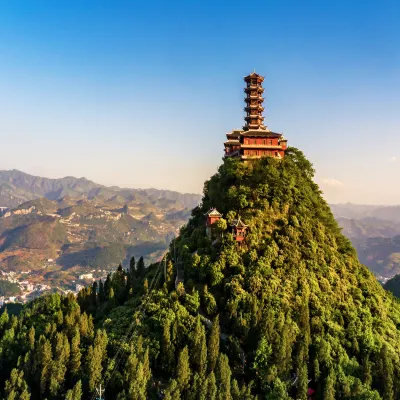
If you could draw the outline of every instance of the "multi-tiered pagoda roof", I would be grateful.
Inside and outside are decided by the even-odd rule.
[[[261,86],[265,78],[254,72],[243,78],[246,84],[244,91],[246,94],[245,101],[246,105],[244,109],[246,113],[245,120],[245,124],[241,130],[234,130],[226,134],[227,140],[225,144],[225,157],[238,157],[243,160],[248,160],[269,156],[277,158],[283,158],[287,147],[287,141],[283,136],[283,134],[270,131],[264,124],[264,118],[263,113],[264,109],[263,104],[264,99],[263,96],[264,88]]]

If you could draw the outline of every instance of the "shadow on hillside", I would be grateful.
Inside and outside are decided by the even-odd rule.
[[[61,265],[63,270],[65,270],[77,266],[97,268],[105,268],[111,266],[115,266],[122,262],[126,266],[132,256],[138,257],[142,256],[150,262],[155,261],[161,254],[167,250],[167,244],[164,242],[144,242],[135,246],[129,246],[115,243],[105,246],[95,246],[91,248],[74,251],[70,251],[66,246],[64,249],[65,253],[60,256],[57,260],[57,264]]]

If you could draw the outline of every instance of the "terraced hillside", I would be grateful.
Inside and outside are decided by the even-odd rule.
[[[44,197],[26,202],[4,213],[0,220],[0,270],[6,273],[29,273],[30,279],[36,282],[44,282],[54,286],[69,287],[80,274],[94,272],[94,276],[102,276],[104,272],[120,263],[127,263],[132,256],[143,256],[147,262],[157,260],[165,251],[170,241],[189,217],[189,208],[180,200],[157,197],[144,199],[133,196],[129,199],[124,195],[107,198],[78,199],[67,196],[61,199],[51,200]]]

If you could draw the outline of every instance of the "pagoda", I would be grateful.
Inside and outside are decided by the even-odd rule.
[[[244,161],[261,158],[261,157],[268,156],[280,159],[284,157],[285,152],[287,148],[287,141],[281,133],[276,133],[269,130],[264,124],[264,118],[263,113],[264,109],[263,104],[264,99],[263,96],[264,88],[262,87],[263,77],[254,72],[243,78],[246,84],[244,91],[246,94],[245,100],[246,106],[244,110],[246,113],[245,120],[245,124],[241,130],[234,130],[226,135],[228,140],[224,143],[225,149],[225,157],[237,157]]]

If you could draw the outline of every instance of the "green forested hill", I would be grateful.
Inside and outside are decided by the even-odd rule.
[[[136,399],[159,398],[172,399],[307,399],[307,391],[314,392],[314,399],[392,400],[400,398],[400,307],[396,300],[383,289],[366,267],[360,264],[350,242],[342,234],[312,177],[312,166],[297,149],[290,149],[282,162],[268,157],[248,165],[228,159],[205,185],[203,203],[197,207],[167,256],[166,278],[159,279],[164,266],[155,264],[144,270],[142,260],[125,272],[121,268],[106,282],[81,291],[77,299],[55,295],[42,298],[28,305],[18,317],[9,317],[5,313],[0,319],[0,380],[5,383],[4,397],[12,399],[89,399],[100,382],[106,385],[105,399]],[[205,234],[205,213],[214,206],[225,216],[218,224],[216,240],[210,241]],[[238,248],[227,226],[239,215],[249,227],[244,246]],[[177,267],[184,282],[175,287],[174,282]]]
[[[400,275],[395,275],[394,277],[386,282],[384,286],[385,289],[393,293],[393,295],[397,297],[398,298],[400,298]]]

